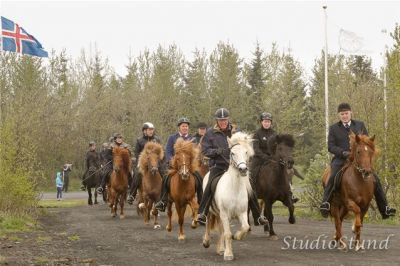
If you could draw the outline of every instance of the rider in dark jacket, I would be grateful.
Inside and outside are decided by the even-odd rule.
[[[97,171],[100,169],[100,158],[98,153],[96,150],[96,145],[94,141],[90,141],[89,146],[89,150],[87,151],[85,160],[86,162],[86,169],[82,177],[82,181],[81,190],[85,191],[86,189],[86,180]]]
[[[230,150],[227,138],[232,136],[234,130],[233,129],[229,121],[229,113],[227,109],[223,108],[218,108],[215,114],[216,123],[214,127],[207,130],[202,143],[202,153],[209,158],[209,165],[210,169],[208,183],[204,190],[203,198],[200,204],[197,220],[200,224],[206,224],[208,212],[213,198],[211,187],[212,181],[222,175],[228,170],[230,161]],[[255,225],[259,225],[261,224],[266,225],[268,222],[266,218],[260,215],[260,210],[255,193],[251,193],[249,200],[249,204],[252,210],[254,209]]]
[[[330,126],[328,137],[328,151],[332,153],[334,156],[331,163],[331,174],[325,188],[322,202],[320,209],[322,216],[327,217],[330,210],[330,202],[334,189],[334,180],[339,171],[344,165],[350,153],[350,144],[349,135],[350,131],[355,133],[368,135],[367,129],[362,121],[350,119],[352,118],[351,106],[347,103],[341,103],[337,110],[340,121]],[[375,180],[375,187],[374,194],[378,207],[383,219],[396,215],[396,209],[389,207],[378,176],[374,172]]]
[[[174,145],[179,137],[186,141],[192,141],[194,144],[195,142],[194,138],[188,133],[189,129],[190,122],[185,116],[179,119],[177,124],[178,128],[178,132],[169,136],[167,143],[166,150],[166,161],[168,165],[175,154]],[[164,212],[167,205],[168,197],[170,182],[171,177],[168,175],[164,175],[160,201],[155,204],[155,208],[160,211]],[[196,179],[196,188],[197,198],[199,202],[201,201],[203,192],[202,189],[202,177],[199,172],[196,171],[192,173]]]
[[[136,164],[135,169],[135,173],[130,186],[129,194],[128,201],[127,199],[128,204],[133,204],[134,199],[136,198],[137,190],[140,187],[142,179],[142,174],[139,170],[137,164],[139,157],[143,150],[145,145],[149,142],[153,142],[161,144],[159,137],[155,135],[154,130],[154,125],[149,122],[144,123],[142,128],[143,136],[137,139],[135,148]],[[164,162],[160,162],[159,168],[159,172],[162,177],[166,175],[167,170]]]

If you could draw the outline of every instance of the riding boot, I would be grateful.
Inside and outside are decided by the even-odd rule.
[[[252,192],[249,195],[249,207],[252,213],[252,215],[254,220],[254,224],[255,226],[264,225],[268,225],[268,221],[265,216],[261,215],[261,213],[257,198],[256,193]]]
[[[337,174],[340,170],[343,164],[337,163],[332,163],[331,166],[331,174],[324,190],[323,199],[322,198],[322,203],[319,208],[320,210],[321,215],[326,218],[329,214],[330,210],[330,202],[334,189],[335,179]]]
[[[102,194],[106,185],[109,181],[109,178],[111,174],[112,169],[111,168],[107,171],[106,169],[102,177],[101,183],[99,187],[97,188],[97,192],[98,194]]]
[[[139,170],[138,168],[137,168],[133,177],[132,180],[129,191],[128,201],[127,199],[128,204],[132,205],[134,200],[135,200],[137,193],[137,189],[140,187],[141,183],[142,175]]]
[[[379,177],[374,172],[375,180],[375,187],[374,194],[375,198],[379,211],[381,214],[383,219],[386,219],[390,217],[390,216],[394,216],[396,212],[396,209],[392,208],[389,207],[387,201],[386,197],[383,190]]]
[[[170,177],[171,176],[167,175],[163,178],[163,181],[161,195],[160,201],[159,201],[154,205],[155,209],[156,209],[162,212],[165,212],[166,206],[167,206],[168,196],[170,181]]]
[[[196,177],[196,186],[197,200],[200,205],[201,201],[203,194],[202,183],[203,179],[200,174],[200,173],[196,171],[192,174]]]

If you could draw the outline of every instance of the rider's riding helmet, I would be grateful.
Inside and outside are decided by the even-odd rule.
[[[185,123],[189,125],[190,125],[190,123],[189,119],[185,117],[182,117],[178,119],[177,125],[178,127],[182,124]]]
[[[214,114],[215,119],[219,120],[220,119],[229,119],[229,115],[230,115],[228,110],[225,108],[220,108],[216,110],[215,115]]]
[[[149,129],[154,129],[154,125],[150,122],[145,122],[143,125],[142,130],[148,129],[151,128]]]
[[[261,112],[259,119],[260,117],[260,121],[267,120],[273,121],[272,120],[272,114],[267,112],[263,112],[262,114]]]
[[[115,133],[113,137],[115,141],[117,138],[123,138],[123,135],[119,133]]]

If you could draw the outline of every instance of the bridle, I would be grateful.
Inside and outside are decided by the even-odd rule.
[[[352,163],[352,164],[356,170],[360,173],[364,180],[367,180],[368,178],[372,173],[372,171],[365,170],[363,167],[359,166],[359,164],[356,156],[357,154],[356,152],[354,155],[354,159]]]

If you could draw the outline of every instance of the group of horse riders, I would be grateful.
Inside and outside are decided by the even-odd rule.
[[[193,173],[196,178],[196,186],[197,198],[200,205],[197,220],[200,224],[206,224],[208,211],[213,198],[211,185],[215,179],[218,183],[218,178],[228,169],[230,160],[230,151],[227,138],[234,134],[236,129],[230,121],[230,115],[228,109],[220,108],[215,111],[215,125],[207,129],[207,125],[203,123],[198,124],[199,129],[194,138],[189,132],[190,121],[184,117],[180,118],[177,123],[178,131],[169,136],[166,147],[166,158],[159,166],[159,172],[163,179],[161,198],[155,205],[156,210],[164,212],[167,204],[170,182],[170,178],[167,173],[168,164],[175,154],[174,145],[178,138],[191,141],[196,144],[201,143],[201,153],[209,159],[209,179],[203,193],[202,184],[203,177],[197,172]],[[342,102],[338,107],[338,113],[339,121],[330,126],[328,140],[328,151],[334,155],[331,164],[331,175],[324,192],[323,201],[320,207],[321,214],[326,217],[330,210],[330,201],[334,189],[335,177],[340,175],[340,170],[346,162],[350,150],[349,139],[350,132],[361,134],[368,134],[363,122],[353,119],[350,105]],[[89,173],[101,167],[102,171],[102,178],[98,193],[102,193],[110,177],[112,170],[112,148],[118,146],[126,148],[138,159],[147,142],[155,142],[160,144],[160,139],[155,133],[154,125],[147,121],[142,128],[143,136],[137,139],[134,153],[133,154],[130,145],[124,142],[122,134],[116,133],[110,140],[110,145],[103,144],[103,150],[97,155],[95,143],[90,141],[86,157],[87,169],[83,178]],[[254,181],[257,176],[261,166],[268,163],[272,158],[268,147],[268,139],[276,134],[272,127],[272,114],[264,112],[259,116],[260,128],[254,133],[254,148],[255,154],[252,160],[250,181],[254,191]],[[395,215],[396,209],[389,207],[378,176],[374,172],[375,180],[375,188],[374,192],[379,211],[384,219]],[[251,193],[249,197],[249,207],[252,213],[255,225],[268,225],[268,220],[261,214],[255,193]],[[129,191],[128,203],[132,204],[136,196],[137,190],[140,186],[142,177],[136,162],[134,166],[135,170],[129,181],[130,186]],[[82,189],[86,186],[83,180]],[[293,198],[294,202],[298,199]]]

